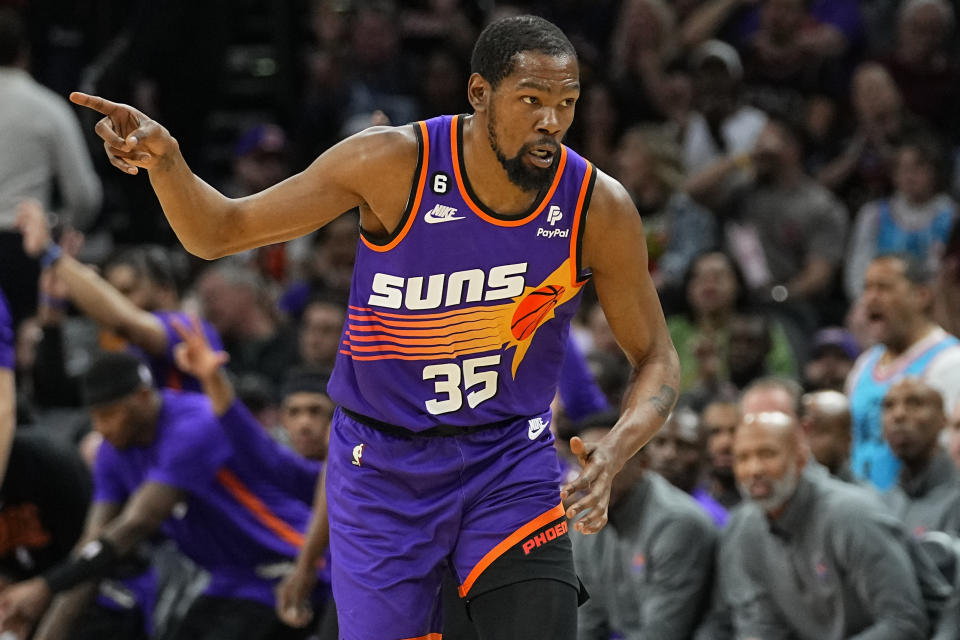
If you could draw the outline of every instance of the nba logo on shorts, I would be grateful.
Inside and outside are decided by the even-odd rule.
[[[352,453],[352,464],[359,467],[361,464],[362,457],[365,446],[365,444],[359,444],[354,447]]]
[[[558,205],[551,205],[547,215],[547,220],[552,227],[562,218],[563,214]]]

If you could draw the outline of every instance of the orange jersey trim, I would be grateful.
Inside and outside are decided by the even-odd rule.
[[[577,201],[572,227],[570,243],[571,283],[575,286],[581,286],[587,281],[579,279],[578,266],[577,246],[579,235],[584,203],[594,169],[591,163],[587,161],[586,170],[581,185]]]
[[[495,351],[499,348],[499,344],[495,346],[487,346],[465,349],[459,349],[455,352],[432,354],[409,355],[388,353],[383,355],[360,355],[353,351],[341,349],[339,353],[349,356],[352,360],[364,361],[387,360],[407,360],[411,361],[426,360],[442,360],[471,354]],[[381,349],[387,351],[394,350],[394,347],[386,346]],[[352,349],[352,345],[346,342],[345,346]]]
[[[493,217],[484,212],[471,197],[467,191],[463,177],[460,170],[460,160],[458,144],[458,129],[460,116],[456,115],[451,120],[450,128],[451,134],[451,148],[453,169],[459,192],[464,201],[475,214],[485,221],[498,226],[513,227],[524,225],[538,216],[552,198],[563,175],[567,157],[567,151],[565,146],[561,145],[561,153],[560,158],[554,179],[549,189],[535,210],[528,215],[518,219],[504,220]]]
[[[442,640],[442,634],[438,633],[430,633],[425,635],[414,638],[408,638],[402,640]]]
[[[431,337],[436,338],[447,337],[471,331],[486,330],[497,330],[497,323],[492,319],[473,319],[462,322],[422,329],[401,329],[395,324],[388,326],[378,321],[368,325],[356,325],[348,322],[347,329],[347,335],[361,336],[377,331],[396,337]]]
[[[479,577],[493,562],[507,551],[533,532],[558,519],[564,517],[565,512],[562,503],[538,516],[518,529],[488,552],[474,567],[458,590],[461,598],[466,597],[475,582]]]
[[[447,318],[468,313],[500,311],[505,307],[512,305],[497,305],[466,308],[440,313],[418,314],[402,314],[379,311],[373,309],[369,307],[357,307],[352,305],[348,306],[351,311],[355,311],[367,313],[377,316],[386,318],[409,319],[414,319],[418,320],[422,319]]]
[[[281,539],[297,548],[302,547],[304,540],[303,535],[276,515],[255,495],[244,484],[234,473],[224,467],[216,475],[218,482],[243,506],[262,524]]]
[[[423,156],[414,200],[404,225],[400,232],[388,244],[380,245],[372,243],[361,234],[360,238],[368,249],[378,252],[386,252],[397,246],[407,234],[417,216],[425,184],[427,179],[430,143],[426,122],[420,121],[416,124],[420,127],[423,143]]]

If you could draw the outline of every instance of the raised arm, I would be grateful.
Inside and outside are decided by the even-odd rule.
[[[39,202],[27,200],[21,203],[17,211],[17,225],[24,237],[24,249],[27,254],[38,258],[64,286],[70,298],[80,310],[103,326],[108,327],[151,354],[160,355],[166,352],[168,339],[162,323],[156,316],[138,307],[91,268],[81,263],[53,243],[45,214]]]
[[[151,182],[171,226],[186,249],[199,257],[212,259],[256,247],[292,239],[319,228],[348,210],[360,206],[363,227],[372,232],[390,232],[396,227],[406,203],[418,159],[418,144],[412,127],[372,127],[341,142],[324,153],[304,171],[262,192],[240,199],[227,198],[194,174],[186,163],[176,140],[163,126],[131,107],[75,91],[70,97],[73,102],[93,109],[106,116],[96,124],[96,132],[103,139],[107,155],[114,167],[134,175],[141,168],[148,170]]]
[[[233,386],[223,368],[230,358],[225,352],[213,350],[207,339],[197,316],[191,316],[189,326],[176,318],[172,320],[172,325],[183,341],[175,346],[174,359],[179,369],[195,377],[201,382],[204,392],[210,400],[215,413],[219,419],[229,410],[236,397]]]
[[[576,437],[571,440],[571,450],[577,455],[584,470],[576,479],[564,487],[564,496],[583,491],[589,492],[566,511],[569,518],[586,513],[575,526],[585,533],[596,533],[606,524],[611,481],[626,460],[633,456],[660,428],[675,404],[679,379],[679,361],[668,332],[660,303],[647,267],[648,261],[644,232],[640,217],[628,194],[618,182],[600,172],[586,221],[583,246],[584,264],[591,269],[599,300],[615,337],[634,369],[624,397],[620,419],[607,436],[595,443],[585,443]]]

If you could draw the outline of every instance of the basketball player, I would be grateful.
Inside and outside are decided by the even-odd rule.
[[[70,99],[105,115],[95,128],[113,165],[132,175],[145,168],[172,227],[187,250],[207,260],[313,232],[354,206],[361,210],[361,230],[347,322],[328,392],[338,405],[331,438],[326,478],[334,588],[342,639],[383,640],[440,638],[438,596],[443,570],[452,565],[481,638],[574,638],[578,594],[565,518],[585,534],[596,533],[606,524],[611,480],[624,464],[658,429],[675,402],[679,365],[649,273],[642,224],[625,188],[560,143],[572,121],[580,87],[576,51],[561,31],[544,19],[524,15],[489,24],[476,43],[467,90],[474,113],[401,126],[370,128],[329,149],[302,173],[249,198],[227,199],[191,172],[172,134],[138,110],[77,92]],[[584,470],[559,493],[549,414],[569,326],[583,285],[591,276],[610,325],[635,368],[620,421],[596,444],[571,440]]]

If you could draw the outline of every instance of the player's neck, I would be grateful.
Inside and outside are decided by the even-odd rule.
[[[528,211],[540,195],[539,191],[525,191],[509,180],[506,171],[500,163],[489,142],[486,128],[477,115],[465,116],[463,127],[463,162],[467,180],[478,198],[488,207],[503,215],[520,215]]]

